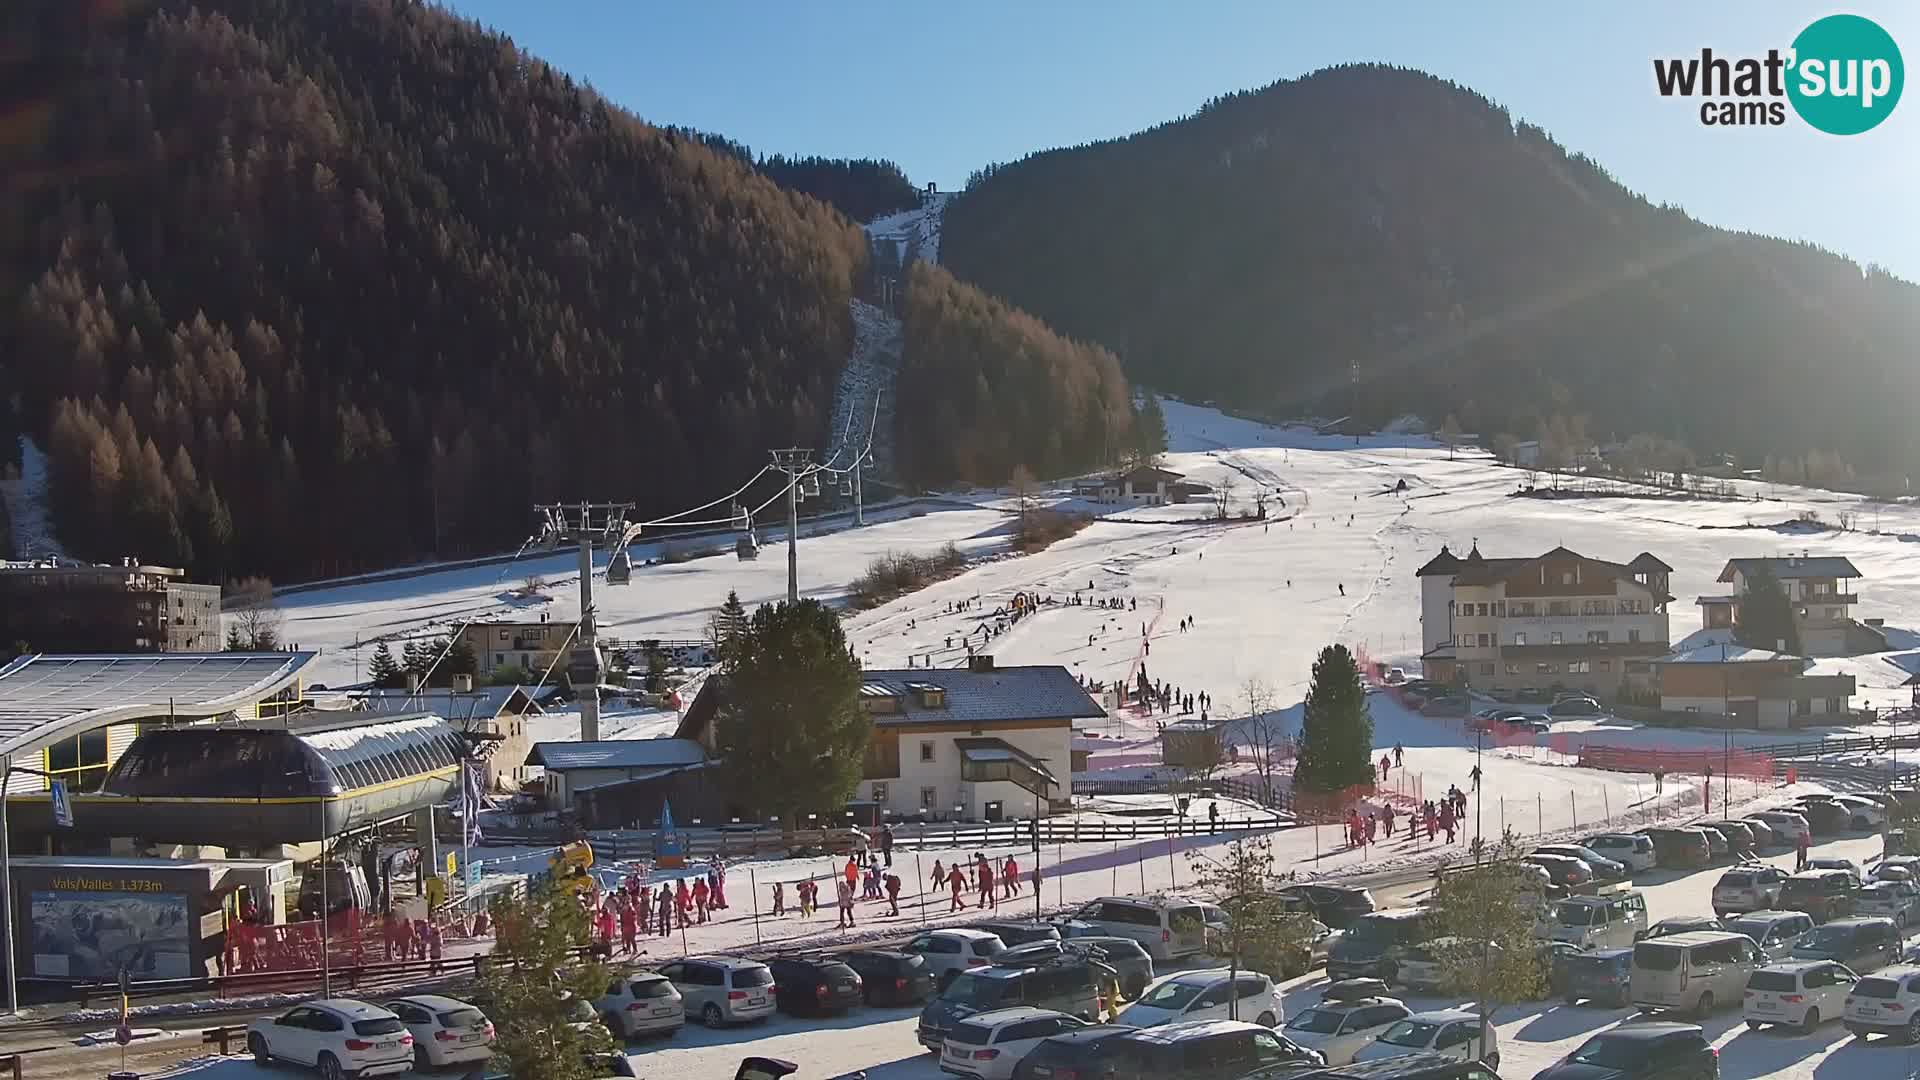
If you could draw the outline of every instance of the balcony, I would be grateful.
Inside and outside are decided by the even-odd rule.
[[[1857,605],[1859,601],[1858,595],[1853,593],[1810,594],[1792,597],[1791,602],[1797,604],[1819,606],[1840,606]]]

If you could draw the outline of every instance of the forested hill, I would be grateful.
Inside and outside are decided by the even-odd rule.
[[[1602,169],[1475,93],[1421,73],[1354,65],[1214,101],[1192,116],[1119,140],[1041,153],[982,173],[947,207],[941,260],[958,275],[1040,316],[1061,332],[1113,348],[1133,379],[1184,394],[1278,411],[1309,409],[1378,421],[1408,409],[1435,418],[1453,410],[1467,431],[1532,435],[1540,415],[1585,413],[1596,436],[1644,431],[1677,436],[1701,451],[1772,452],[1837,451],[1863,473],[1920,466],[1920,438],[1904,414],[1920,383],[1912,351],[1920,336],[1920,288],[1808,246],[1713,229],[1625,189]]]
[[[529,532],[531,500],[634,499],[645,513],[706,502],[761,467],[767,446],[819,445],[852,335],[849,300],[866,258],[861,232],[822,202],[787,192],[731,157],[637,121],[501,38],[431,7],[400,0],[160,0],[152,5],[25,4],[0,18],[26,56],[67,58],[64,69],[39,72],[25,130],[36,136],[1,223],[0,385],[19,394],[24,428],[46,441],[53,462],[55,520],[70,551],[187,564],[209,577],[261,570],[288,578],[513,546]]]
[[[781,155],[758,156],[749,146],[719,134],[677,127],[668,130],[699,140],[712,149],[724,152],[755,168],[782,187],[827,202],[856,222],[867,222],[890,213],[919,205],[919,194],[898,164],[880,159],[835,159],[816,156],[792,157]]]

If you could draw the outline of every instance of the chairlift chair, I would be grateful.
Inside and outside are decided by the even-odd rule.
[[[609,560],[606,572],[606,582],[611,585],[623,585],[629,583],[631,575],[631,561],[627,550],[623,547],[615,552]]]
[[[736,554],[738,559],[742,561],[756,560],[759,553],[759,544],[753,533],[749,530],[741,534],[736,540]]]
[[[803,497],[818,497],[821,493],[821,489],[818,472],[807,474],[802,482],[800,493]]]
[[[839,489],[839,495],[843,498],[850,498],[853,494],[853,483],[849,478],[840,482]]]

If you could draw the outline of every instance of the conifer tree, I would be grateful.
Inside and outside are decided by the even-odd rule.
[[[724,603],[710,619],[708,631],[709,644],[714,648],[716,661],[723,665],[730,661],[733,647],[745,631],[749,621],[743,605],[735,590],[730,590]]]
[[[1792,605],[1783,584],[1768,563],[1762,562],[1745,579],[1745,590],[1740,597],[1739,616],[1734,635],[1738,642],[1751,648],[1801,655],[1802,644]]]
[[[1357,665],[1345,645],[1335,644],[1323,648],[1313,666],[1311,685],[1305,701],[1294,786],[1304,792],[1322,794],[1371,783],[1374,774],[1371,758],[1374,731]]]
[[[395,660],[386,642],[382,641],[376,645],[369,666],[369,679],[373,689],[396,689],[404,687],[405,683],[404,673]]]

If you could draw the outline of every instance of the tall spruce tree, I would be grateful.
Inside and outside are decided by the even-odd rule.
[[[377,643],[371,659],[368,674],[373,689],[396,689],[404,687],[405,683],[404,673],[394,658],[386,642]]]
[[[1313,665],[1311,686],[1306,698],[1294,782],[1297,789],[1309,793],[1324,794],[1373,781],[1372,759],[1373,727],[1356,661],[1343,644],[1325,646]]]
[[[1745,589],[1740,598],[1739,618],[1734,629],[1735,641],[1752,648],[1781,651],[1800,656],[1802,645],[1791,602],[1784,586],[1770,565],[1762,562],[1745,579]]]
[[[1140,456],[1149,459],[1167,450],[1167,432],[1164,414],[1158,396],[1150,392],[1144,395],[1144,401],[1135,419],[1135,446]]]
[[[730,662],[734,645],[739,641],[749,622],[748,616],[735,590],[730,590],[724,603],[709,620],[708,633],[709,643],[714,649],[717,661],[724,666]]]
[[[815,600],[760,606],[730,649],[729,702],[719,717],[718,744],[742,800],[791,824],[800,812],[840,810],[859,782],[872,721],[858,705],[860,666],[851,656],[837,614]]]

